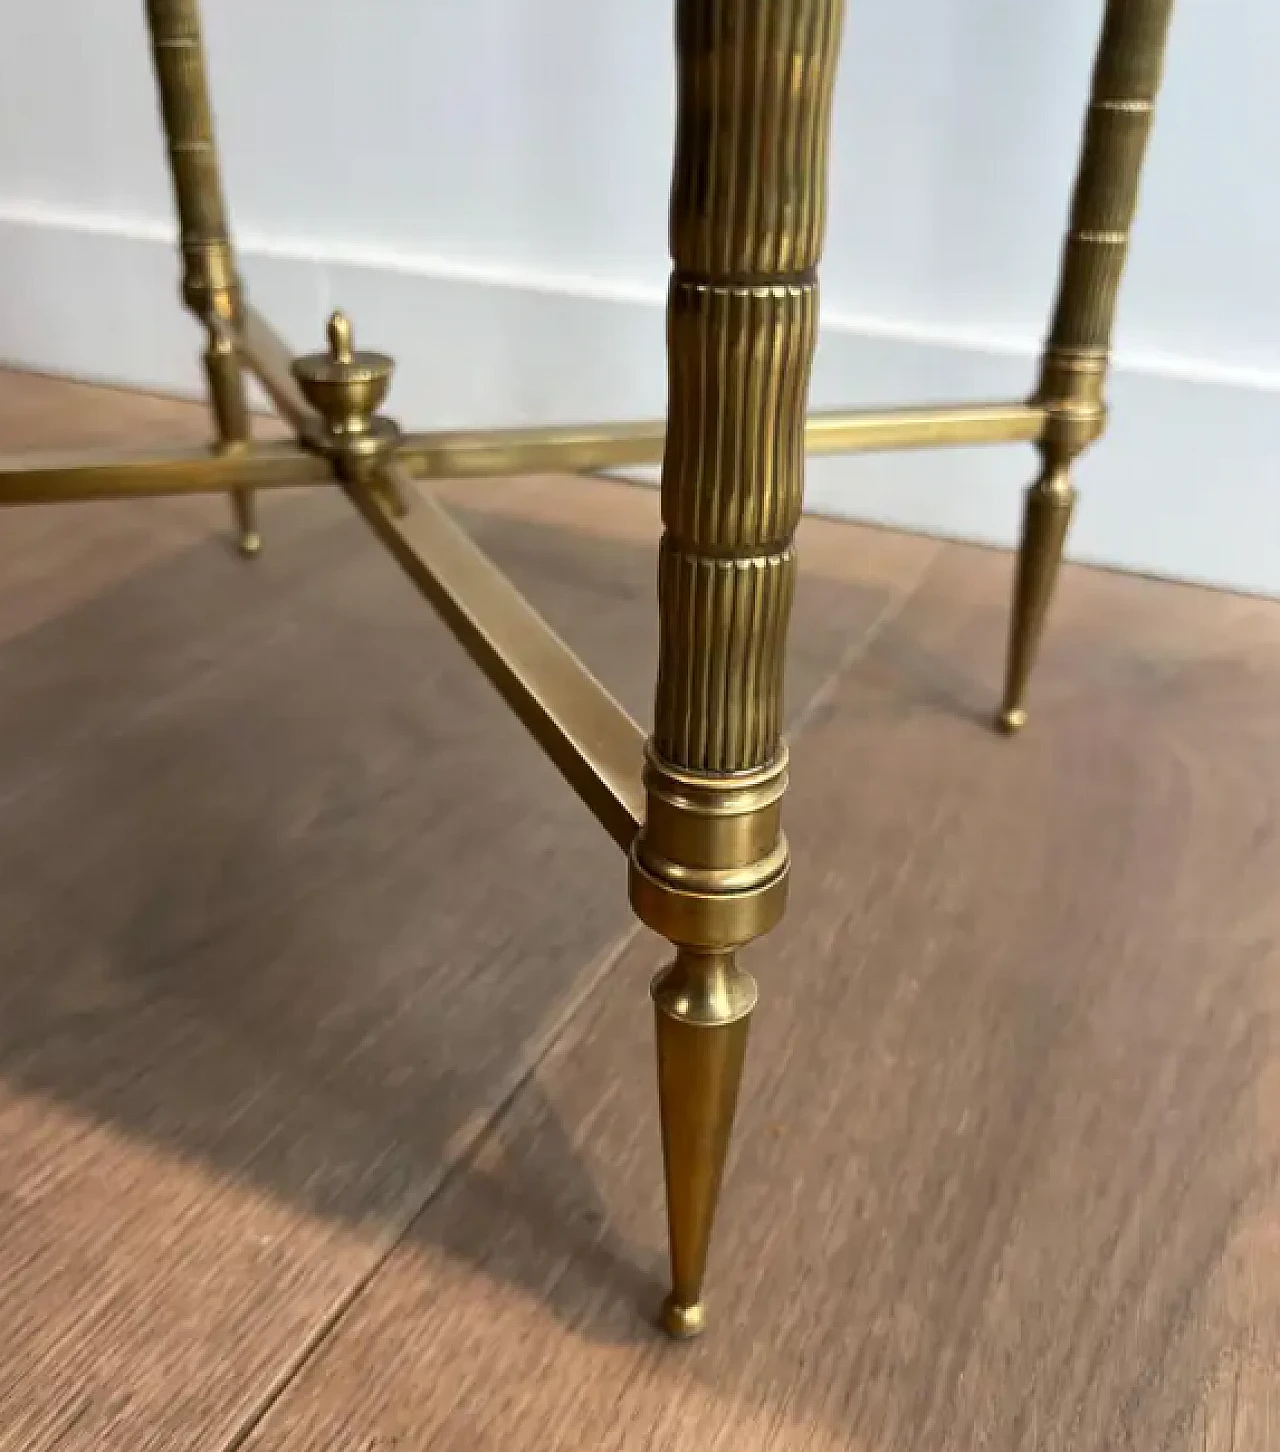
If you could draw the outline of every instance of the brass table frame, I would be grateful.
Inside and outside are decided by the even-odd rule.
[[[405,435],[378,412],[391,378],[392,359],[354,349],[345,317],[330,320],[329,352],[295,359],[245,298],[235,267],[216,154],[196,0],[145,0],[180,227],[184,301],[206,330],[204,357],[216,437],[212,447],[171,454],[89,454],[0,458],[0,505],[228,491],[242,553],[256,554],[255,490],[309,484],[339,486],[629,858],[630,897],[638,916],[675,946],[674,962],[653,983],[672,1280],[662,1320],[675,1337],[701,1330],[707,1253],[756,989],[736,953],[780,920],[790,864],[779,811],[788,776],[780,707],[805,454],[1034,442],[1043,466],[1027,494],[1016,573],[1005,689],[997,724],[1012,733],[1026,722],[1024,699],[1075,499],[1071,463],[1101,434],[1111,329],[1173,0],[1106,0],[1056,306],[1037,385],[1028,401],[804,414],[817,322],[817,268],[824,236],[827,140],[844,0],[676,0],[678,120],[670,231],[674,267],[668,305],[669,422]],[[662,461],[662,536],[658,556],[660,656],[652,736],[644,734],[416,480],[615,468]],[[297,437],[293,444],[252,443],[244,375],[254,374]]]

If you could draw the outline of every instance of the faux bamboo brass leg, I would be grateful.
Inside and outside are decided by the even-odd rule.
[[[783,911],[790,860],[779,822],[788,761],[781,735],[783,661],[795,571],[793,537],[801,507],[806,396],[817,325],[817,271],[825,220],[826,142],[842,11],[842,0],[679,0],[677,7],[678,124],[671,225],[674,268],[668,308],[669,416],[662,479],[663,536],[659,556],[660,648],[654,731],[646,751],[647,816],[632,853],[631,898],[639,917],[676,946],[675,962],[655,982],[659,1077],[673,1285],[663,1322],[676,1337],[697,1334],[704,1322],[702,1293],[712,1224],[734,1111],[755,984],[737,965],[735,951],[775,925]]]
[[[1046,410],[1046,424],[1040,447],[1044,469],[1028,494],[1016,574],[1005,690],[997,725],[1008,734],[1026,724],[1025,695],[1060,563],[1075,496],[1070,474],[1072,463],[1103,431],[1106,415],[1104,391],[1115,309],[1160,78],[1173,0],[1107,0],[1055,309],[1035,401]]]
[[[146,0],[157,83],[179,223],[183,264],[183,298],[208,333],[204,361],[219,449],[232,451],[248,443],[250,429],[243,372],[237,341],[242,291],[236,274],[219,173],[199,19],[198,0]],[[238,550],[247,557],[257,554],[261,546],[253,497],[247,489],[232,490],[231,501]]]

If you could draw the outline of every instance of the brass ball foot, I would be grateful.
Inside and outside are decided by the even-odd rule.
[[[704,1331],[706,1322],[705,1307],[702,1302],[697,1302],[690,1306],[683,1306],[669,1296],[662,1307],[661,1324],[668,1335],[677,1340],[688,1340],[696,1337]]]
[[[257,531],[250,531],[238,536],[236,543],[237,552],[244,558],[255,558],[262,550],[262,537]]]
[[[997,717],[996,725],[1001,734],[1010,735],[1017,734],[1025,725],[1028,718],[1028,712],[1023,708],[1003,710]]]

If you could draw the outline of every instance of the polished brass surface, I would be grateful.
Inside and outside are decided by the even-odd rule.
[[[695,1336],[706,1324],[702,1285],[757,988],[735,954],[776,924],[785,907],[790,859],[780,823],[789,762],[781,733],[784,662],[805,454],[1031,442],[1044,465],[1026,500],[1001,727],[1014,732],[1026,721],[1024,698],[1074,503],[1071,464],[1102,432],[1110,333],[1173,0],[1108,0],[1052,329],[1031,401],[804,412],[817,326],[817,266],[824,232],[826,147],[843,0],[677,0],[678,129],[671,212],[672,279],[668,307],[669,421],[404,434],[381,410],[395,366],[388,355],[357,350],[345,315],[330,318],[328,350],[297,359],[241,293],[218,172],[196,0],[146,0],[181,237],[184,299],[206,330],[204,360],[216,433],[213,449],[156,454],[28,455],[0,460],[0,506],[229,491],[242,551],[259,548],[252,491],[305,484],[339,485],[628,858],[630,898],[640,919],[675,945],[674,960],[652,985],[673,1285],[662,1318],[672,1336]],[[435,500],[419,495],[412,480],[628,468],[662,461],[662,535],[658,564],[660,643],[653,736],[644,734]],[[255,374],[297,441],[252,444],[244,374]]]
[[[667,426],[663,420],[627,423],[405,434],[397,458],[411,473],[424,478],[492,477],[547,472],[595,473],[658,464],[663,456]],[[925,405],[888,409],[851,409],[816,411],[807,416],[804,449],[814,455],[1038,441],[1043,429],[1044,410],[1032,402]]]
[[[781,801],[788,782],[786,745],[778,741],[772,755],[758,768],[727,773],[682,769],[665,760],[655,739],[646,746],[645,782],[647,805],[645,832],[633,857],[630,885],[631,901],[641,919],[675,943],[711,949],[731,949],[753,940],[775,926],[785,906],[788,871],[787,845],[781,831]]]
[[[413,475],[428,479],[510,476],[554,472],[589,473],[658,463],[661,458],[666,424],[659,422],[568,425],[550,427],[405,433],[397,452],[398,462]]]
[[[1026,724],[1027,714],[1022,703],[1051,598],[1075,502],[1075,491],[1065,464],[1046,471],[1025,496],[1021,546],[1016,563],[1005,700],[996,723],[1004,734],[1015,734]]]
[[[240,283],[235,270],[215,142],[197,0],[145,0],[161,114],[168,147],[169,164],[179,222],[184,299],[201,322],[207,323],[216,306],[227,304],[225,315],[234,318],[239,307]]]
[[[663,1327],[677,1340],[698,1335],[705,1327],[702,1281],[742,1072],[750,1019],[758,995],[754,979],[737,965],[733,953],[702,953],[683,948],[653,983],[663,1152],[671,1225],[680,1229],[671,1236],[672,1291],[663,1308]]]
[[[1076,495],[1070,472],[1074,460],[1102,434],[1106,419],[1104,390],[1115,312],[1160,78],[1173,0],[1108,0],[1097,54],[1056,304],[1034,402],[1045,410],[1041,474],[1028,492],[1016,571],[1005,688],[997,723],[1006,733],[1018,732],[1027,720],[1025,696],[1057,576]]]
[[[299,357],[292,363],[292,373],[305,400],[319,418],[302,429],[303,441],[336,460],[346,478],[364,474],[368,466],[393,448],[400,432],[391,420],[378,415],[390,387],[395,363],[387,354],[355,349],[351,324],[341,311],[333,313],[328,324],[328,351]]]
[[[394,374],[394,361],[387,354],[355,349],[351,324],[344,312],[334,311],[327,326],[329,350],[295,359],[291,367],[292,374],[314,417],[299,430],[300,442],[331,459],[339,476],[347,483],[363,482],[381,495],[392,512],[402,515],[407,507],[391,474],[377,467],[396,446],[400,431],[394,421],[379,414]]]
[[[1038,441],[1044,428],[1044,409],[1034,402],[941,404],[882,409],[816,411],[809,414],[804,433],[806,454],[816,455],[988,445]]]
[[[161,453],[127,453],[116,450],[0,456],[0,505],[91,502],[110,499],[215,493],[333,483],[331,470],[325,461],[288,443],[262,443],[229,452],[212,453],[205,449],[172,450]]]
[[[630,848],[643,813],[644,795],[640,780],[644,733],[437,502],[421,494],[396,463],[383,464],[394,494],[406,502],[405,512],[399,516],[388,506],[386,492],[373,489],[368,482],[353,484],[348,490],[357,509],[608,833],[624,851]]]
[[[676,945],[675,962],[655,987],[660,1097],[673,1286],[662,1317],[672,1335],[695,1335],[705,1323],[702,1295],[713,1217],[730,1132],[755,987],[736,964],[735,950],[774,925],[784,908],[789,861],[779,818],[788,757],[781,736],[784,656],[795,576],[794,534],[802,505],[806,400],[818,318],[816,270],[824,234],[827,135],[843,8],[841,0],[677,0],[677,143],[671,209],[673,271],[668,306],[669,417],[662,471],[663,534],[659,550],[660,649],[654,727],[646,762],[647,816],[632,852],[631,898],[640,919]]]
[[[219,171],[197,0],[147,0],[146,7],[158,93],[178,217],[183,265],[182,297],[207,331],[205,363],[219,448],[239,448],[249,439],[249,419],[235,333],[241,305],[241,288],[235,267]],[[231,496],[238,549],[246,556],[256,555],[261,547],[252,499],[241,489]]]

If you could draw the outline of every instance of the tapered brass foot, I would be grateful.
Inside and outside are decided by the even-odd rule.
[[[680,949],[674,962],[655,979],[652,990],[656,1014],[659,1097],[667,1191],[672,1290],[661,1312],[664,1329],[675,1339],[693,1338],[705,1328],[702,1294],[711,1234],[736,1106],[751,1013],[757,1001],[756,981],[738,966],[732,953],[703,953]]]
[[[698,1337],[705,1330],[706,1324],[705,1305],[700,1301],[691,1306],[685,1306],[678,1303],[673,1294],[669,1294],[662,1305],[661,1326],[673,1340],[689,1340]]]
[[[260,553],[262,546],[262,538],[257,526],[255,495],[250,490],[237,490],[230,492],[237,551],[246,558],[252,558]]]
[[[1021,540],[1016,569],[1008,657],[1003,702],[996,724],[1004,734],[1016,734],[1028,721],[1024,700],[1059,570],[1076,495],[1066,467],[1049,465],[1040,479],[1027,491]]]

